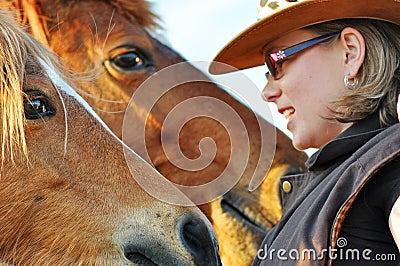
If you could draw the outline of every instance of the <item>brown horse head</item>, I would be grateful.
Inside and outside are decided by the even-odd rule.
[[[202,154],[198,144],[206,137],[213,139],[217,150],[214,158],[210,164],[200,171],[190,171],[177,167],[175,163],[171,162],[163,151],[163,146],[176,145],[171,141],[176,139],[172,129],[164,128],[163,123],[173,108],[186,100],[202,96],[211,97],[227,104],[236,112],[245,126],[250,146],[249,157],[240,181],[236,187],[228,193],[214,201],[200,206],[215,228],[220,246],[222,260],[227,265],[249,265],[255,256],[259,245],[266,232],[280,219],[281,209],[279,197],[279,177],[287,173],[296,172],[302,169],[306,155],[292,148],[291,141],[282,133],[277,130],[276,137],[277,144],[271,168],[261,186],[251,194],[247,188],[250,180],[259,162],[262,144],[261,130],[276,130],[273,126],[263,120],[258,121],[254,113],[223,90],[210,82],[192,82],[174,87],[156,102],[149,113],[144,113],[138,104],[132,119],[145,123],[145,146],[136,150],[141,156],[145,157],[166,177],[173,182],[185,185],[199,185],[215,179],[224,171],[231,157],[231,144],[229,135],[222,124],[209,117],[198,117],[187,122],[179,133],[179,147],[182,154],[190,159],[196,159]],[[94,79],[87,83],[83,78],[79,83],[84,90],[78,91],[118,136],[122,137],[122,126],[126,108],[131,97],[144,81],[160,70],[185,60],[172,50],[153,37],[149,33],[157,24],[157,19],[149,9],[149,3],[144,0],[65,1],[61,0],[20,0],[12,1],[2,0],[2,5],[17,11],[21,19],[29,25],[32,33],[62,57],[68,66],[74,70],[96,75]],[[202,74],[193,67],[186,67],[185,75],[201,76]],[[261,162],[267,170],[270,161],[266,160]],[[130,134],[137,135],[136,129],[132,126]],[[150,98],[154,92],[150,87],[147,94]],[[272,159],[274,149],[267,151]],[[167,137],[162,141],[161,135],[163,131]],[[134,146],[138,143],[134,141],[128,144]],[[275,141],[275,134],[270,142]],[[158,85],[163,86],[163,80]],[[178,76],[182,73],[174,73]]]
[[[167,204],[149,196],[135,181],[134,177],[158,178],[158,173],[117,138],[89,107],[87,103],[62,79],[63,75],[55,58],[52,54],[18,26],[10,17],[0,12],[0,104],[1,142],[0,199],[0,265],[135,265],[139,264],[154,265],[220,265],[211,226],[203,214],[195,207],[180,207]],[[170,193],[178,193],[171,186]]]

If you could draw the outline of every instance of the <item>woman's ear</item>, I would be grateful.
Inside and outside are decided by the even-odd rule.
[[[343,74],[348,76],[350,78],[355,78],[357,75],[361,66],[364,61],[365,55],[365,41],[362,35],[359,31],[351,27],[347,27],[342,30],[341,35],[340,41],[345,54],[344,61],[345,69],[346,73]]]

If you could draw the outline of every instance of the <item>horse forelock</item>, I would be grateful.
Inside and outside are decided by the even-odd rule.
[[[22,41],[17,33],[19,30],[11,20],[4,13],[0,13],[0,67],[1,71],[0,82],[0,88],[1,94],[0,103],[1,107],[2,133],[1,143],[2,149],[2,162],[4,161],[6,152],[10,154],[11,160],[13,160],[15,147],[21,147],[26,155],[26,145],[24,133],[23,102],[23,83],[25,72],[25,63],[27,56],[26,46],[22,45]]]
[[[21,155],[27,156],[27,150],[24,129],[25,125],[24,108],[24,93],[23,88],[26,75],[26,69],[29,63],[35,62],[41,68],[40,59],[59,71],[61,67],[53,54],[23,30],[22,26],[8,12],[0,11],[0,68],[1,72],[0,77],[0,106],[1,128],[2,135],[1,138],[1,162],[2,164],[7,156],[12,162],[19,151],[23,151]]]

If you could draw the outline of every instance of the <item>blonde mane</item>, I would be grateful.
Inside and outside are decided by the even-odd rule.
[[[1,130],[2,134],[1,139],[1,158],[2,164],[7,157],[13,162],[17,155],[23,155],[27,156],[27,149],[24,130],[26,122],[24,114],[24,94],[23,90],[27,64],[33,60],[38,62],[39,58],[52,67],[59,73],[61,67],[53,54],[31,36],[25,32],[21,25],[8,12],[0,11],[0,67],[1,71],[0,80],[0,104]],[[17,151],[22,152],[22,154],[17,154]]]

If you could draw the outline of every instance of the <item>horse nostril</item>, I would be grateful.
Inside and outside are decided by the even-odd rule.
[[[125,258],[136,265],[142,265],[151,266],[155,266],[156,264],[150,259],[144,255],[145,253],[145,251],[141,251],[139,248],[139,250],[133,246],[129,246],[124,247],[124,252]]]
[[[129,253],[125,255],[127,259],[135,264],[142,265],[151,266],[155,266],[157,265],[143,255],[139,253]]]
[[[218,248],[215,237],[212,236],[208,228],[204,222],[191,216],[187,215],[182,215],[178,220],[176,231],[178,238],[181,242],[184,249],[191,254],[193,258],[196,265],[220,265],[218,252]]]

